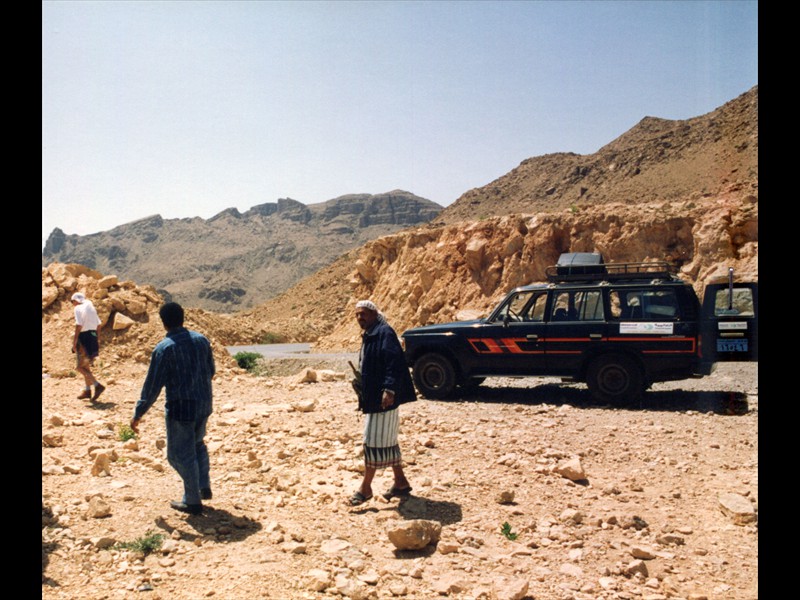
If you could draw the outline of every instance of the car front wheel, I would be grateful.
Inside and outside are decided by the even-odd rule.
[[[456,386],[456,380],[454,368],[448,359],[439,354],[433,353],[428,353],[416,360],[412,368],[414,382],[419,392],[425,397],[431,399],[441,399],[451,395]]]

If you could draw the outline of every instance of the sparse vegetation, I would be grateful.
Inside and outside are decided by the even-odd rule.
[[[281,343],[284,341],[281,335],[273,332],[265,332],[260,339],[260,344],[272,344]]]
[[[511,526],[508,522],[504,522],[501,527],[501,533],[508,539],[512,541],[516,540],[519,534],[512,532]]]
[[[239,367],[252,372],[256,366],[258,361],[261,357],[261,354],[253,352],[238,352],[234,357]]]
[[[131,542],[121,542],[112,547],[118,550],[128,550],[147,555],[161,548],[164,538],[164,534],[149,531],[144,535]]]
[[[119,423],[117,428],[118,432],[118,437],[120,441],[125,442],[131,439],[136,439],[137,435],[129,425],[124,423]]]

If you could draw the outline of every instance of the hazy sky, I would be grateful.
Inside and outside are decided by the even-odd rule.
[[[230,206],[242,210],[287,197],[311,205],[350,193],[380,193],[400,188],[446,206],[470,189],[488,184],[530,157],[556,152],[594,153],[648,116],[682,120],[706,114],[758,84],[758,2],[745,0],[513,1],[188,1],[44,1],[42,5],[42,245],[56,226],[68,234],[88,235],[158,213],[164,218],[211,217]]]

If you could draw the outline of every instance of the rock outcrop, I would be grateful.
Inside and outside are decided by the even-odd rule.
[[[69,299],[75,291],[83,292],[94,304],[101,320],[100,337],[101,359],[112,364],[129,361],[146,364],[155,345],[163,338],[165,333],[157,312],[165,300],[152,285],[137,285],[131,281],[119,281],[116,275],[106,275],[80,264],[53,263],[42,270],[42,372],[58,376],[68,375],[74,369],[75,359],[71,352],[71,345],[74,328],[74,311]],[[251,343],[263,334],[255,323],[244,318],[235,319],[198,309],[186,308],[186,326],[204,333],[211,341],[218,370],[241,371],[225,346]]]

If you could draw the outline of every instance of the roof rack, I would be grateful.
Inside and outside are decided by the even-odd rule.
[[[547,267],[545,271],[548,281],[553,282],[582,281],[607,281],[657,279],[671,280],[675,279],[676,267],[665,261],[646,262],[610,263],[607,264],[599,263],[590,265],[586,264],[575,265],[571,264],[566,265],[562,264]]]

